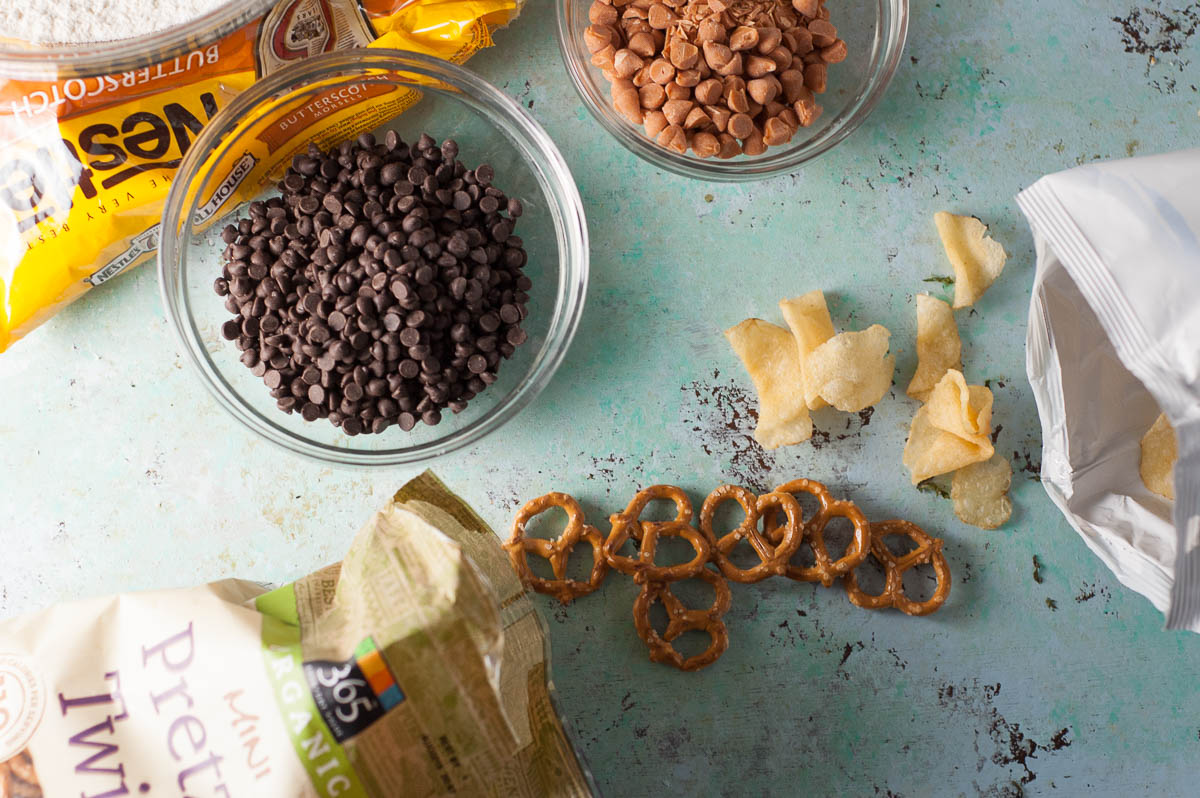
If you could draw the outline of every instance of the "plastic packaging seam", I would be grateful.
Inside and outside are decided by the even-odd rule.
[[[1193,423],[1176,431],[1180,456],[1176,463],[1174,519],[1177,531],[1175,578],[1170,611],[1167,616],[1167,627],[1171,629],[1200,629],[1200,425]]]
[[[1136,322],[1136,316],[1115,286],[1100,257],[1071,219],[1049,185],[1041,181],[1018,195],[1017,200],[1020,208],[1054,248],[1062,263],[1085,296],[1126,366],[1162,404],[1177,407],[1188,401],[1179,387],[1159,378],[1170,372],[1145,330]],[[1200,470],[1188,465],[1200,460],[1200,446],[1193,443],[1199,432],[1191,426],[1177,430],[1180,448],[1185,454],[1176,465],[1175,521],[1177,540],[1175,571],[1166,623],[1167,629],[1200,629],[1200,540],[1192,541],[1187,529],[1197,523],[1200,510]]]
[[[1036,299],[1042,292],[1041,280],[1035,282],[1033,306],[1037,311],[1036,317],[1031,316],[1026,345],[1027,372],[1046,384],[1044,395],[1051,407],[1039,409],[1043,439],[1053,439],[1061,443],[1057,450],[1066,451],[1066,438],[1065,427],[1061,424],[1054,426],[1050,420],[1063,418],[1064,399],[1058,369],[1047,369],[1047,359],[1054,356],[1053,347],[1049,339],[1051,332],[1044,304]],[[1056,487],[1060,487],[1060,470],[1063,464],[1056,457],[1053,462],[1044,456],[1040,471],[1041,478]],[[1044,394],[1035,391],[1035,400],[1040,404]]]

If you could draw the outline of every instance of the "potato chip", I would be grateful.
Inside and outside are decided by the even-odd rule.
[[[951,307],[945,302],[925,294],[917,295],[917,344],[918,366],[907,389],[907,395],[922,402],[927,401],[933,388],[944,376],[948,370],[961,370],[961,342]]]
[[[836,332],[831,319],[826,301],[822,291],[816,290],[800,297],[780,301],[779,307],[796,340],[804,379],[805,399],[810,410],[819,409],[826,406],[826,402],[810,387],[814,383],[808,374],[806,363],[812,352],[827,341],[835,336]]]
[[[805,359],[805,395],[814,394],[837,409],[846,412],[858,412],[879,402],[890,388],[894,371],[895,357],[887,355],[890,330],[880,325],[874,325],[864,331],[841,333],[821,344]]]
[[[754,438],[765,448],[772,449],[809,440],[812,435],[812,424],[804,397],[800,364],[795,340],[788,330],[758,319],[748,319],[724,332],[734,351],[742,361],[754,384],[759,398],[759,418]]]
[[[949,369],[931,392],[927,404],[929,408],[931,423],[938,428],[964,438],[990,435],[993,398],[991,391],[983,386],[968,386],[962,372]]]
[[[1170,500],[1175,499],[1173,473],[1177,457],[1177,443],[1173,428],[1164,414],[1160,414],[1141,441],[1141,455],[1139,469],[1141,478],[1146,487],[1153,492]]]
[[[965,523],[987,530],[999,528],[1011,518],[1013,507],[1008,492],[1011,486],[1012,474],[1011,463],[1001,455],[995,455],[991,459],[964,467],[955,472],[951,487],[951,497],[957,517]]]
[[[986,235],[988,227],[977,218],[969,216],[959,216],[943,211],[935,214],[935,222],[946,253],[955,271],[955,297],[953,307],[957,309],[973,305],[987,290],[1003,271],[1007,256],[1002,246]]]
[[[951,472],[971,464],[986,461],[994,455],[994,447],[990,439],[993,396],[984,386],[968,386],[961,372],[951,369],[932,390],[928,402],[920,408],[913,420],[902,461],[909,468],[914,486],[932,477]]]

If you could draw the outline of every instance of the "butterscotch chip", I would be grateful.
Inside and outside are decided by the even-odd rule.
[[[809,31],[812,35],[814,44],[818,49],[827,47],[835,43],[837,39],[837,32],[836,27],[827,21],[818,19],[811,22],[807,26]]]
[[[620,24],[627,37],[639,32],[661,33],[661,31],[656,31],[651,27],[646,19],[646,13],[644,9],[636,8],[631,8],[624,13]]]
[[[823,108],[812,100],[808,101],[798,101],[793,105],[793,109],[797,116],[800,126],[805,127],[811,126],[823,113]]]
[[[763,154],[766,150],[766,146],[761,132],[756,127],[751,134],[745,138],[742,144],[744,154],[751,156],[755,156]]]
[[[780,81],[772,75],[747,81],[747,93],[757,102],[765,105],[772,102],[779,94],[782,89]]]
[[[665,86],[665,89],[668,100],[687,100],[692,97],[692,93],[690,89],[681,85],[677,81],[672,81]]]
[[[709,105],[704,107],[710,117],[713,125],[718,132],[725,132],[732,115],[728,109],[720,106]]]
[[[677,20],[678,16],[664,5],[659,2],[649,7],[646,17],[651,27],[655,29],[664,30]]]
[[[781,85],[783,96],[788,103],[793,103],[800,99],[812,96],[811,92],[805,87],[803,71],[790,69],[779,72],[778,79]]]
[[[712,12],[719,14],[723,12],[728,8],[728,4],[723,0],[708,0],[708,5]]]
[[[763,110],[763,106],[755,102],[751,99],[747,99],[747,103],[748,107],[747,112],[752,118],[758,119]]]
[[[771,146],[776,146],[787,142],[792,138],[794,131],[788,124],[778,117],[767,119],[763,133],[763,140],[766,145]]]
[[[613,71],[619,76],[625,78],[630,78],[637,72],[643,68],[644,64],[642,58],[628,49],[617,50],[614,56],[614,64]]]
[[[710,78],[695,85],[694,94],[696,101],[704,105],[711,105],[720,101],[722,96],[723,90],[722,82],[718,79],[714,78]]]
[[[702,45],[707,42],[724,42],[727,34],[726,29],[720,22],[710,17],[702,21],[697,28],[696,43]]]
[[[610,44],[592,54],[591,63],[600,69],[612,72],[614,68],[614,57],[617,49]]]
[[[618,35],[614,29],[604,25],[593,24],[587,27],[584,32],[584,38],[585,44],[590,53],[594,54],[610,45],[616,40]]]
[[[759,39],[756,46],[757,51],[761,54],[768,54],[777,48],[782,41],[783,36],[782,31],[775,27],[762,27],[758,29]]]
[[[801,57],[813,51],[814,47],[812,34],[807,27],[802,26],[798,26],[787,32],[785,38],[785,42],[793,54],[794,57],[799,56]]]
[[[742,147],[735,137],[728,133],[723,133],[717,136],[721,147],[717,157],[723,159],[733,158],[742,153]]]
[[[672,64],[679,70],[693,69],[699,59],[699,47],[681,38],[673,38],[669,46],[669,58]]]
[[[818,94],[822,93],[826,90],[827,84],[827,66],[823,63],[808,64],[804,69],[805,85],[812,91]]]
[[[654,84],[650,74],[650,70],[648,65],[643,67],[630,78],[633,83],[639,90],[645,86]]]
[[[800,14],[811,19],[816,17],[820,9],[820,0],[792,0],[792,7]]]
[[[749,78],[760,78],[777,70],[779,65],[770,57],[758,55],[752,55],[746,60],[745,73]]]
[[[652,110],[661,108],[667,99],[665,89],[654,82],[644,86],[639,89],[639,97],[642,108]]]
[[[711,119],[705,111],[699,107],[693,107],[687,116],[683,124],[684,128],[688,130],[705,127],[711,123]]]
[[[660,133],[670,125],[664,114],[658,110],[645,112],[643,117],[644,129],[647,136],[652,139],[657,139]]]
[[[617,78],[611,83],[611,92],[614,108],[625,116],[632,122],[636,124],[641,124],[643,120],[639,94],[637,89],[629,79]]]
[[[735,51],[741,51],[753,49],[759,43],[759,34],[758,29],[746,26],[739,26],[730,34],[729,41],[730,48]]]
[[[734,53],[730,47],[715,41],[707,41],[702,44],[705,61],[714,72],[721,74],[721,70],[727,66],[734,58]]]
[[[614,25],[618,20],[618,12],[614,7],[599,0],[595,0],[589,8],[589,19],[593,24]]]
[[[763,111],[767,117],[775,117],[780,115],[788,107],[782,103],[773,101],[766,103],[763,107]]]
[[[662,130],[656,140],[659,145],[665,148],[673,150],[680,154],[684,154],[687,150],[688,146],[687,135],[681,126],[673,124]]]
[[[847,46],[843,40],[838,39],[835,43],[822,49],[820,53],[822,60],[827,64],[839,63],[845,60],[848,54]]]
[[[731,116],[727,125],[727,131],[732,135],[738,139],[747,139],[754,131],[754,124],[752,118],[748,115],[744,113],[738,113]]]
[[[693,101],[681,99],[668,100],[661,109],[672,126],[683,124],[694,106]]]
[[[794,58],[790,50],[786,47],[782,45],[772,52],[768,57],[776,63],[776,71],[781,71],[789,68],[793,62]]]
[[[688,70],[680,70],[676,72],[675,83],[686,88],[692,88],[699,84],[701,80],[701,74],[699,70],[695,69]]]
[[[701,131],[693,135],[691,142],[691,148],[696,157],[705,158],[713,157],[719,154],[721,146],[716,136],[710,133]]]
[[[642,57],[648,58],[654,55],[656,51],[656,45],[653,35],[648,32],[638,32],[630,36],[628,41],[627,48]]]
[[[785,108],[779,112],[778,117],[792,128],[793,132],[800,126],[798,116],[792,108]]]
[[[649,66],[651,79],[655,82],[664,85],[672,81],[675,75],[675,68],[668,60],[661,58],[657,58]]]
[[[744,88],[737,88],[726,92],[725,102],[727,106],[732,112],[743,114],[749,112],[749,99]]]
[[[744,71],[742,52],[734,53],[729,62],[723,68],[712,70],[717,74],[722,76],[733,75],[742,75]]]

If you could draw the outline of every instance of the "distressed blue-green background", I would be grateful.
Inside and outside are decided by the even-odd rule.
[[[660,173],[616,146],[585,112],[558,61],[551,0],[531,0],[520,20],[470,65],[526,104],[559,143],[584,195],[592,240],[592,281],[582,327],[566,363],[546,393],[488,443],[438,462],[437,472],[501,530],[520,501],[552,488],[576,494],[595,521],[623,505],[638,485],[680,483],[698,499],[725,480],[761,487],[800,475],[823,479],[874,517],[910,517],[944,538],[956,581],[947,608],[927,620],[855,609],[840,591],[781,581],[734,587],[730,649],[715,667],[693,675],[650,664],[628,618],[635,588],[622,578],[565,610],[546,604],[553,640],[555,682],[582,749],[607,795],[1194,795],[1200,751],[1200,637],[1163,631],[1161,617],[1145,600],[1121,587],[1080,542],[1034,481],[1040,449],[1036,411],[1024,376],[1024,329],[1033,265],[1032,243],[1012,196],[1041,175],[1090,161],[1194,146],[1200,139],[1200,2],[1110,0],[914,0],[908,51],[885,100],[858,134],[800,173],[751,186],[708,185]],[[13,614],[76,596],[240,576],[281,583],[341,557],[355,529],[414,471],[350,472],[322,468],[270,449],[221,413],[186,368],[164,321],[152,269],[104,286],[0,357],[0,522],[4,540],[0,614]],[[822,412],[813,444],[765,455],[751,440],[755,398],[719,332],[750,314],[778,321],[777,299],[819,287],[827,291],[836,324],[853,329],[880,322],[892,329],[901,387],[912,373],[915,293],[946,290],[922,279],[948,271],[930,217],[943,209],[979,215],[1012,255],[1005,275],[973,312],[959,314],[967,376],[995,387],[998,449],[1014,460],[1016,514],[1002,531],[985,532],[959,524],[945,500],[913,490],[898,460],[914,406],[898,389],[866,419]]]

